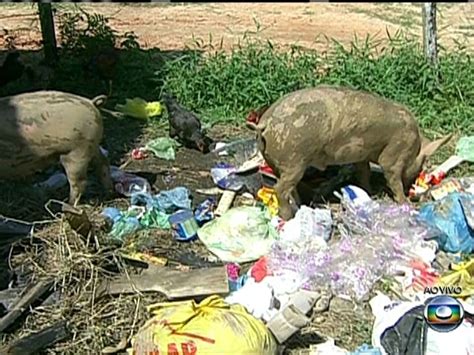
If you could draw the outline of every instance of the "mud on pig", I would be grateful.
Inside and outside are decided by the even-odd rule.
[[[99,147],[103,134],[103,124],[101,115],[98,108],[105,102],[106,96],[99,96],[91,100],[83,97],[67,93],[55,91],[38,91],[0,98],[0,122],[1,126],[0,135],[0,179],[13,179],[26,177],[46,168],[60,160],[65,170],[70,186],[69,203],[75,203],[85,191],[87,180],[87,173],[89,165],[93,163],[106,193],[112,190],[112,185],[108,161],[102,154]]]
[[[285,219],[293,218],[297,205],[300,201],[296,191],[296,186],[301,179],[307,167],[312,166],[320,170],[332,165],[355,164],[360,186],[370,191],[369,181],[370,175],[369,162],[378,163],[383,169],[388,186],[392,190],[395,200],[400,203],[407,201],[405,193],[421,170],[425,160],[453,136],[449,135],[432,142],[422,136],[414,116],[406,107],[371,93],[335,86],[320,86],[315,88],[302,89],[282,97],[266,110],[256,127],[259,148],[267,162],[279,178],[275,188],[280,204],[280,216]]]

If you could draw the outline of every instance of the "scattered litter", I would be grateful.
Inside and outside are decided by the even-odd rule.
[[[446,176],[448,172],[465,161],[474,162],[474,135],[469,137],[464,137],[460,138],[456,146],[456,153],[439,166],[432,171],[431,173],[421,172],[415,183],[410,190],[410,195],[411,197],[423,194],[433,186],[439,185]]]
[[[255,279],[256,282],[259,282],[263,280],[266,276],[270,276],[271,275],[271,271],[269,269],[267,265],[267,258],[265,257],[261,257],[252,267],[250,271],[251,277]]]
[[[207,195],[216,195],[223,194],[226,190],[216,187],[211,187],[213,188],[200,189],[196,189],[196,191],[198,194]]]
[[[364,344],[359,347],[353,352],[350,353],[350,355],[382,355],[382,354],[379,348],[373,347],[367,344]]]
[[[199,227],[191,210],[182,210],[172,214],[169,218],[169,222],[173,231],[174,238],[178,241],[191,241],[197,238],[197,231]]]
[[[320,297],[318,293],[301,290],[292,295],[292,296],[285,306],[280,308],[280,310],[268,321],[267,326],[280,344],[284,343],[288,339],[300,329],[310,323],[310,319],[307,315]]]
[[[205,200],[195,209],[194,214],[195,218],[197,222],[200,227],[204,225],[206,223],[214,219],[214,211],[216,207],[216,202],[214,198],[208,198]]]
[[[334,339],[330,338],[325,342],[320,344],[312,345],[310,346],[310,350],[309,355],[349,355],[350,353],[344,349],[341,348],[335,345],[335,343]]]
[[[442,276],[439,280],[438,285],[441,286],[457,286],[461,288],[462,292],[452,296],[463,298],[474,296],[474,258],[472,258],[468,261],[457,264],[451,264],[451,271]]]
[[[64,173],[60,172],[56,172],[47,179],[44,181],[40,182],[34,185],[37,187],[45,189],[55,190],[67,185],[68,181],[67,177]]]
[[[166,265],[168,261],[166,258],[158,257],[151,255],[147,253],[135,252],[131,253],[121,253],[120,255],[125,258],[132,260],[140,261],[156,266],[161,267],[166,266]]]
[[[141,193],[141,192],[133,194],[131,200],[132,205],[146,205],[148,209],[156,208],[160,211],[167,213],[172,213],[178,210],[183,209],[191,209],[190,191],[184,187],[177,187],[170,190],[161,191],[158,195],[153,196],[148,193]]]
[[[435,331],[428,327],[424,319],[425,304],[422,302],[397,302],[391,301],[389,297],[380,293],[370,301],[371,308],[375,318],[372,335],[372,345],[380,349],[382,355],[406,353],[408,349],[412,353],[432,355],[453,354],[471,354],[474,350],[474,328],[472,324],[464,320],[458,328],[446,333]]]
[[[260,200],[267,206],[272,216],[276,216],[278,213],[279,206],[278,201],[275,190],[271,188],[266,187],[262,187],[258,192],[257,195]]]
[[[331,211],[328,209],[313,209],[303,205],[297,212],[294,218],[285,223],[280,234],[280,238],[282,242],[289,242],[297,244],[302,248],[304,248],[312,244],[325,245],[320,241],[328,241],[331,235],[333,220],[332,222]]]
[[[236,192],[227,190],[229,191],[225,191],[219,201],[219,203],[214,213],[217,217],[221,216],[231,208],[236,195]]]
[[[284,242],[287,237],[282,234],[280,238],[283,243],[276,242],[269,257],[270,267],[273,273],[277,275],[286,271],[294,271],[309,281],[305,282],[305,288],[316,289],[320,285],[330,283],[332,290],[335,294],[361,300],[367,295],[373,286],[382,276],[391,274],[395,272],[395,266],[402,264],[408,264],[412,260],[419,260],[420,256],[416,254],[422,247],[425,238],[432,238],[438,235],[439,231],[433,230],[417,219],[418,213],[408,205],[400,205],[393,203],[379,202],[368,199],[363,191],[354,187],[342,189],[342,212],[340,216],[344,224],[337,226],[342,237],[329,247],[325,246],[323,238],[312,238],[308,240],[319,243],[312,246],[304,243],[292,242]],[[282,228],[287,228],[288,221]]]
[[[407,348],[412,353],[423,354],[426,347],[426,337],[428,326],[424,319],[423,314],[425,306],[422,302],[392,302],[388,296],[379,293],[378,295],[371,299],[370,304],[375,319],[372,334],[372,345],[380,349],[382,355],[399,354],[406,353]]]
[[[119,193],[129,198],[133,193],[151,193],[151,187],[148,181],[145,179],[136,175],[122,171],[118,168],[114,166],[111,166],[111,177],[115,185],[115,190]]]
[[[158,102],[147,102],[140,98],[136,98],[132,99],[126,99],[125,104],[117,104],[115,109],[126,115],[134,118],[143,119],[148,119],[157,116],[161,115],[162,111],[162,105]]]
[[[226,268],[229,280],[229,288],[231,292],[237,291],[239,289],[243,287],[247,279],[247,275],[244,275],[240,276],[240,271],[241,269],[239,265],[235,263],[230,263],[226,265]]]
[[[134,160],[142,160],[146,158],[147,158],[147,152],[145,148],[141,147],[142,148],[136,148],[132,150],[131,154],[131,158]]]
[[[126,237],[140,230],[141,226],[139,221],[137,217],[134,213],[126,213],[124,214],[119,210],[115,208],[106,207],[102,213],[105,217],[109,219],[112,224],[112,228],[109,233],[109,236],[116,241],[122,243]]]
[[[145,145],[144,150],[150,151],[158,158],[168,160],[168,161],[175,160],[176,156],[175,151],[179,144],[173,139],[168,137],[161,137],[153,140],[149,142]]]
[[[437,239],[441,249],[448,252],[455,253],[459,252],[468,253],[474,251],[474,231],[469,226],[466,220],[463,207],[463,199],[467,202],[474,200],[474,195],[459,193],[452,193],[441,200],[433,202],[427,203],[420,208],[420,219],[432,226],[439,229],[440,232]]]
[[[434,200],[440,200],[445,197],[449,194],[453,192],[463,192],[463,188],[460,181],[459,180],[454,178],[451,178],[444,181],[439,185],[431,189],[430,193]]]
[[[225,213],[218,219],[212,221],[203,226],[198,232],[199,237],[209,250],[225,262],[235,262],[240,263],[253,261],[268,253],[273,243],[278,236],[276,231],[270,223],[271,219],[267,211],[256,207],[251,207],[243,206],[231,209]]]
[[[474,162],[474,136],[470,136],[468,137],[461,137],[458,142],[456,146],[456,152],[455,150],[456,155],[464,159],[465,161]]]
[[[154,316],[138,332],[132,339],[132,348],[128,350],[130,354],[144,354],[168,352],[173,351],[178,354],[179,349],[185,349],[185,353],[222,354],[226,353],[239,355],[252,354],[273,355],[277,354],[277,345],[264,323],[248,314],[241,305],[227,305],[222,298],[215,296],[210,296],[197,305],[194,300],[171,303],[161,303],[147,307]]]
[[[211,169],[211,175],[215,184],[220,188],[227,190],[238,191],[244,186],[244,183],[240,177],[236,175],[237,169],[232,165],[228,163],[218,163],[215,167]]]

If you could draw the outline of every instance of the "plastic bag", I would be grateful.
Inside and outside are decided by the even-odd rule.
[[[189,301],[168,303],[162,303],[150,306],[148,310],[155,316],[145,324],[132,339],[132,346],[127,352],[132,355],[139,355],[158,354],[162,355],[187,354],[211,354],[246,355],[250,354],[273,355],[277,353],[277,343],[265,326],[263,322],[248,314],[241,305],[227,305],[219,296],[212,296],[203,300],[200,304],[196,304],[194,300]]]
[[[136,98],[132,99],[126,99],[125,104],[117,104],[115,108],[124,114],[134,118],[143,119],[148,119],[152,117],[160,115],[162,112],[162,105],[158,102],[151,102],[149,103],[144,100],[140,98]]]
[[[297,272],[308,280],[304,287],[315,291],[322,285],[329,284],[334,293],[360,300],[368,294],[375,283],[383,276],[392,273],[396,265],[407,263],[414,259],[418,260],[426,256],[416,254],[421,250],[425,239],[437,235],[438,231],[432,231],[428,226],[417,220],[417,211],[407,205],[400,205],[393,203],[380,203],[367,198],[362,189],[344,189],[341,197],[343,210],[340,216],[343,222],[338,228],[342,238],[333,244],[326,247],[295,242],[291,243],[275,243],[270,254],[269,261],[270,268],[274,274],[279,274],[289,270]],[[311,238],[312,242],[323,238]],[[282,233],[281,240],[285,238]]]
[[[170,161],[171,160],[175,160],[176,156],[175,150],[178,145],[175,140],[168,137],[161,137],[153,140],[147,143],[144,148],[145,150],[153,152],[156,157]]]
[[[153,196],[148,193],[133,193],[131,200],[132,205],[138,205],[145,204],[148,209],[156,208],[160,211],[167,213],[172,213],[180,209],[191,209],[190,191],[184,187],[177,187],[171,190],[161,191],[158,195]]]
[[[130,173],[124,172],[117,167],[111,165],[111,178],[115,185],[115,190],[119,193],[125,196],[129,197],[135,193],[151,193],[151,187],[148,181],[143,178]]]
[[[468,297],[474,295],[474,258],[469,261],[451,265],[452,271],[442,276],[439,280],[438,285],[441,286],[458,286],[462,288],[461,294],[454,296],[463,298]]]
[[[215,184],[219,187],[227,190],[238,191],[244,186],[244,182],[241,177],[236,175],[237,169],[233,165],[225,163],[218,163],[215,167],[211,169],[211,175]]]
[[[212,221],[203,226],[198,232],[199,237],[209,250],[220,258],[223,262],[235,262],[240,263],[253,261],[258,259],[269,252],[271,246],[278,236],[277,232],[271,224],[271,217],[267,211],[256,207],[241,206],[232,209],[223,214],[220,218]]]
[[[467,161],[474,162],[474,136],[470,136],[468,137],[464,137],[460,138],[456,146],[456,155],[462,158]]]
[[[422,206],[420,210],[420,218],[432,226],[438,228],[441,232],[437,239],[442,250],[453,253],[463,252],[470,253],[474,250],[474,231],[469,228],[464,212],[462,199],[474,201],[474,196],[468,194],[456,193],[452,193],[438,201],[428,203]]]
[[[318,209],[320,208],[313,209],[303,205],[297,212],[294,218],[285,223],[285,224],[280,235],[281,240],[285,242],[290,241],[298,243],[302,243],[307,245],[311,243],[311,239],[319,238],[325,241],[328,241],[330,237],[332,228],[332,222],[331,211],[328,209]]]
[[[428,327],[423,317],[424,305],[422,302],[392,302],[388,296],[380,294],[371,299],[370,304],[372,312],[375,317],[372,334],[372,345],[380,349],[383,355],[402,354],[410,353],[417,354],[423,354],[426,347],[426,336]]]

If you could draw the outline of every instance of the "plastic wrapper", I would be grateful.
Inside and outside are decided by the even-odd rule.
[[[459,193],[452,193],[440,200],[423,205],[420,210],[420,218],[441,231],[437,239],[442,250],[453,253],[463,252],[464,253],[471,253],[474,249],[474,230],[469,226],[469,222],[472,218],[472,208],[474,201],[474,195]]]
[[[214,219],[214,211],[216,207],[216,200],[213,198],[208,198],[205,200],[195,209],[194,214],[195,218],[197,222],[200,227],[204,225],[206,223]]]
[[[361,300],[369,293],[375,282],[385,275],[393,272],[396,265],[400,263],[407,263],[420,257],[414,251],[427,239],[435,237],[440,232],[430,228],[417,219],[418,212],[407,205],[400,205],[390,202],[376,202],[358,194],[356,189],[348,193],[343,194],[341,203],[343,210],[341,214],[342,224],[338,226],[342,238],[328,247],[307,247],[303,244],[294,243],[292,248],[288,248],[287,244],[275,243],[269,258],[269,265],[274,274],[283,273],[288,270],[299,272],[307,281],[303,287],[316,290],[329,283],[333,292],[337,294],[351,297],[357,300]]]
[[[150,151],[158,158],[166,160],[175,160],[176,155],[175,151],[178,145],[174,139],[167,137],[160,137],[148,142],[144,148],[146,151]]]
[[[111,177],[115,185],[115,190],[119,193],[125,196],[129,197],[135,193],[151,193],[151,187],[148,181],[143,178],[130,173],[123,172],[119,168],[112,166],[111,169]]]
[[[155,208],[163,212],[168,213],[172,213],[180,209],[191,209],[191,205],[190,192],[187,188],[183,187],[177,187],[171,190],[161,191],[158,195],[153,196],[148,193],[135,193],[132,195],[131,202],[134,205],[145,205],[149,209]]]
[[[218,219],[213,220],[205,225],[197,232],[200,239],[210,251],[219,257],[223,262],[235,262],[240,263],[253,261],[268,253],[273,243],[278,236],[276,231],[271,224],[271,218],[268,211],[255,207],[242,206],[231,209],[225,213]]]
[[[219,187],[223,189],[235,191],[239,191],[244,185],[243,179],[235,174],[237,170],[233,165],[226,163],[218,163],[215,167],[211,169],[211,175],[215,184]]]

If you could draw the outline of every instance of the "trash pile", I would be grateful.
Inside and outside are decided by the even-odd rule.
[[[277,354],[293,336],[310,323],[316,316],[325,314],[336,297],[357,304],[369,302],[374,317],[371,344],[362,344],[351,352],[341,348],[328,334],[319,334],[325,341],[310,346],[306,354],[400,354],[412,349],[417,353],[444,354],[448,352],[474,354],[474,178],[447,178],[447,172],[453,168],[452,161],[474,161],[474,146],[471,139],[461,139],[456,156],[430,173],[423,172],[412,189],[411,196],[425,199],[417,206],[373,199],[359,187],[349,184],[333,192],[341,203],[330,206],[301,206],[293,219],[285,221],[278,217],[278,202],[273,187],[275,177],[259,153],[255,140],[241,140],[225,144],[218,143],[211,154],[216,162],[210,173],[215,186],[214,195],[196,204],[192,196],[206,191],[191,191],[184,185],[156,192],[145,178],[111,167],[116,191],[129,200],[129,208],[106,207],[100,212],[108,227],[108,244],[121,248],[132,243],[137,232],[169,231],[175,241],[185,248],[199,242],[210,252],[209,258],[221,264],[205,268],[172,268],[159,256],[136,254],[134,259],[148,266],[139,274],[126,273],[103,279],[94,291],[94,302],[102,298],[144,292],[161,293],[167,301],[148,303],[147,313],[135,318],[131,332],[116,350],[127,350],[129,354]],[[460,303],[458,324],[452,331],[443,333],[430,326],[429,317],[436,317],[428,311],[434,290],[442,290]],[[153,151],[158,158],[174,160],[174,145],[158,140],[141,151]],[[377,285],[390,282],[390,289],[382,293]],[[446,317],[438,321],[447,324]]]

